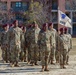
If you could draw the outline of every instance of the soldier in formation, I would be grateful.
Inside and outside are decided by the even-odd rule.
[[[22,33],[21,42],[21,50],[20,55],[20,59],[22,62],[27,61],[27,57],[26,59],[27,55],[26,44],[25,34],[26,36],[26,27],[22,26],[20,28],[22,29]]]
[[[30,33],[31,40],[30,38],[31,43],[30,41],[31,54],[31,61],[32,65],[37,65],[37,63],[39,55],[39,50],[38,41],[38,37],[40,30],[40,29],[35,21],[34,23],[33,21],[31,30]]]
[[[28,54],[26,55],[28,55],[27,57],[28,61],[27,59],[28,64],[31,64],[31,42],[30,44],[31,40],[31,37],[30,36],[31,32],[32,24],[28,25],[28,28],[26,30],[26,37],[25,35],[26,43],[26,47]]]
[[[52,49],[51,47],[50,59],[49,61],[51,61],[51,64],[56,64],[54,62],[56,59],[55,58],[56,46],[56,42],[57,32],[53,27],[53,23],[49,23],[49,29],[51,36],[51,45]]]
[[[18,64],[19,58],[19,54],[21,51],[21,45],[20,47],[21,43],[21,41],[22,37],[21,39],[22,35],[22,31],[18,26],[18,20],[14,21],[14,28],[13,29],[8,31],[8,44],[10,48],[10,55],[11,53],[10,58],[12,68],[14,66],[20,66]]]
[[[31,23],[33,24],[28,25],[28,28],[27,28],[23,26],[21,26],[21,28],[18,27],[19,23],[18,25],[18,20],[17,20],[15,21],[14,21],[10,28],[9,28],[8,24],[3,26],[4,29],[5,30],[0,33],[1,37],[0,35],[0,43],[2,50],[2,56],[3,60],[7,62],[10,61],[10,65],[13,67],[18,67],[19,65],[18,63],[19,61],[26,62],[31,65],[34,66],[34,65],[38,65],[37,60],[38,62],[40,58],[41,59],[42,71],[41,69],[42,73],[44,71],[49,71],[48,68],[48,64],[50,63],[52,64],[50,65],[55,64],[54,61],[56,61],[56,63],[61,63],[60,64],[60,68],[66,68],[65,65],[66,64],[68,64],[69,54],[69,52],[72,48],[72,43],[71,36],[67,31],[69,30],[66,28],[60,28],[60,35],[53,27],[53,23],[47,23],[43,24],[42,29],[39,28],[37,23],[35,22]]]
[[[6,62],[7,63],[9,58],[8,55],[9,51],[8,46],[8,39],[7,41],[8,37],[8,24],[4,24],[6,25],[3,25],[3,29],[4,29],[1,34],[1,40],[0,38],[1,43],[2,55],[2,57],[5,63]]]
[[[60,34],[59,38],[61,39],[59,39],[60,45],[60,67],[61,69],[66,68],[65,65],[67,61],[67,57],[68,49],[68,39],[66,35],[64,33],[64,28],[61,28],[60,30]]]
[[[43,26],[43,27],[39,34],[39,45],[41,53],[41,58],[42,70],[41,69],[42,73],[44,71],[49,71],[48,68],[49,59],[51,46],[50,47],[51,42],[49,41],[51,41],[51,37],[50,32],[48,29],[48,23],[45,23]]]
[[[68,48],[67,53],[66,59],[66,63],[68,66],[69,57],[69,53],[72,48],[72,39],[71,34],[68,33],[68,28],[64,28],[64,33],[66,36],[68,40],[67,41]]]

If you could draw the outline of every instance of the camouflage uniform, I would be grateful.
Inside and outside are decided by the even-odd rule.
[[[60,56],[59,55],[60,51],[59,53],[60,49],[58,48],[59,44],[59,34],[57,34],[56,39],[56,52],[55,53],[56,63],[59,63],[59,58]]]
[[[71,35],[67,33],[68,34],[65,34],[68,40],[67,43],[68,43],[67,46],[68,44],[68,49],[67,54],[66,63],[68,63],[69,56],[69,52],[72,48],[72,39]]]
[[[50,51],[51,47],[50,48],[51,43],[50,45],[51,38],[50,31],[48,29],[47,31],[43,32],[45,31],[40,31],[39,38],[39,45],[41,53],[41,63],[43,66],[47,66],[49,62]]]
[[[19,53],[21,50],[21,43],[22,31],[19,27],[14,27],[16,28],[11,28],[13,29],[9,30],[8,35],[8,43],[10,48],[10,52],[11,56],[10,55],[11,60],[9,60],[13,63],[20,61],[19,60]]]
[[[26,44],[26,48],[28,51],[28,62],[30,62],[31,58],[31,53],[30,42],[31,38],[30,37],[31,32],[31,28],[30,28],[26,30],[26,36],[25,34]]]
[[[55,59],[56,45],[56,41],[57,33],[55,29],[53,28],[54,29],[50,29],[51,37],[51,47],[52,45],[51,52],[51,56],[50,54],[51,61],[54,61]]]
[[[7,36],[8,32],[9,31],[4,31],[6,30],[2,31],[1,36],[1,43],[2,53],[2,57],[4,61],[8,62],[8,58],[9,60],[8,56],[9,52],[8,47],[8,39],[7,41],[8,35]]]
[[[59,44],[60,50],[60,65],[64,65],[66,61],[67,54],[68,48],[68,41],[67,43],[68,40],[65,34],[61,34],[63,35],[60,35],[60,41],[59,39],[60,45]]]
[[[25,32],[22,32],[22,36],[21,45],[21,49],[20,58],[22,61],[26,61],[26,54],[27,56],[26,49],[26,45],[25,36]]]
[[[40,30],[40,28],[33,28],[32,27],[30,36],[31,40],[30,38],[31,43],[30,41],[31,54],[31,62],[36,64],[38,60],[39,52],[38,41],[38,37]]]

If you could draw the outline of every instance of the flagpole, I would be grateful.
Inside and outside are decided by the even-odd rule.
[[[59,5],[58,8],[58,50],[59,48],[60,50],[59,42],[59,38],[60,40],[59,35],[60,37],[59,30]],[[59,49],[59,62],[60,64],[60,53],[61,55],[60,51]]]

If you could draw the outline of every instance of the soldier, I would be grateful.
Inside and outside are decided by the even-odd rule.
[[[19,58],[19,54],[21,50],[21,43],[22,31],[18,26],[18,20],[14,21],[14,28],[8,32],[8,43],[10,47],[11,57],[11,67],[15,67],[14,66],[18,67],[19,65],[18,64]]]
[[[14,27],[14,23],[11,24],[9,29],[13,29]]]
[[[50,61],[51,59],[51,64],[54,64],[55,57],[56,45],[56,41],[57,33],[55,29],[53,27],[53,23],[49,23],[49,28],[51,36],[51,46],[52,46],[51,50]]]
[[[67,52],[68,48],[68,41],[67,43],[68,40],[65,34],[64,33],[64,29],[62,27],[60,30],[60,40],[59,38],[60,46],[59,44],[60,50],[60,68],[62,69],[65,68],[63,69],[67,68],[64,66],[66,61]]]
[[[32,63],[31,62],[31,52],[30,43],[31,37],[30,39],[31,29],[32,25],[28,25],[28,30],[27,28],[25,37],[26,41],[26,48],[28,51],[28,64]]]
[[[26,44],[25,33],[26,35],[26,27],[22,26],[21,27],[22,31],[22,35],[21,46],[21,50],[20,57],[21,61],[24,61],[22,62],[27,61],[26,57],[27,57]]]
[[[59,53],[59,47],[58,49],[59,43],[59,31],[57,30],[56,42],[56,52],[55,53],[56,63],[59,63],[59,56],[60,58]]]
[[[41,53],[41,60],[42,68],[41,72],[46,71],[50,71],[48,70],[48,66],[50,53],[51,46],[50,48],[51,43],[50,45],[51,38],[50,31],[48,29],[48,23],[44,24],[43,23],[43,27],[39,34],[39,39],[38,43],[39,41],[39,46]]]
[[[4,63],[6,62],[7,64],[8,60],[8,52],[9,54],[8,45],[8,39],[7,41],[8,35],[7,36],[8,30],[8,24],[6,24],[3,26],[4,30],[3,32],[2,30],[1,37],[1,46],[2,52],[2,56]]]
[[[64,33],[67,37],[68,39],[67,43],[68,41],[68,49],[67,53],[66,64],[68,65],[69,56],[69,52],[72,48],[72,38],[70,34],[68,32],[68,28],[64,28]]]
[[[31,52],[31,61],[32,65],[39,65],[37,63],[39,55],[39,51],[38,42],[38,37],[40,30],[40,29],[37,24],[38,23],[33,22],[32,26],[33,24],[33,27],[31,29],[30,39],[31,37],[30,41],[32,42],[30,42]]]

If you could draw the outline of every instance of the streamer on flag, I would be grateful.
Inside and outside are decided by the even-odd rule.
[[[64,25],[64,26],[72,28],[71,21],[71,20],[66,14],[59,10],[58,9],[59,20],[59,24]]]

